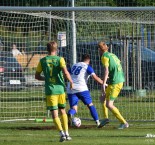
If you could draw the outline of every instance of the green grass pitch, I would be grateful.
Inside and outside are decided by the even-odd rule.
[[[0,123],[0,145],[57,145],[61,144],[72,145],[104,145],[153,145],[155,144],[155,122],[129,122],[131,126],[127,129],[121,130],[119,130],[115,127],[117,127],[119,123],[117,122],[112,122],[105,127],[99,129],[94,126],[91,125],[91,121],[83,121],[81,127],[79,128],[69,128],[69,132],[72,138],[72,141],[68,141],[61,143],[59,141],[59,134],[58,132],[53,125],[53,123],[46,123],[24,122],[20,123],[16,122],[6,123]],[[145,137],[149,134],[150,134],[149,137]]]
[[[52,123],[37,123],[33,121],[17,122],[6,122],[4,123],[0,122],[0,145],[57,145],[61,144],[72,145],[128,145],[155,145],[155,122],[129,122],[130,126],[128,129],[118,130],[119,122],[111,122],[107,126],[100,129],[97,129],[93,121],[82,121],[82,126],[79,128],[70,128],[69,131],[70,134],[73,139],[72,141],[68,141],[61,143],[59,141],[59,134]],[[36,91],[31,91],[31,93],[28,89],[25,93],[21,92],[13,92],[15,93],[9,92],[0,92],[1,98],[1,107],[3,108],[0,113],[0,117],[3,118],[3,116],[7,117],[11,112],[12,117],[20,118],[22,114],[19,113],[19,111],[22,112],[20,107],[23,101],[23,105],[24,106],[23,111],[27,111],[27,108],[35,108],[31,106],[39,106],[43,103],[42,96],[35,98],[36,94],[42,94],[42,92]],[[140,98],[129,96],[131,97],[120,97],[116,103],[117,107],[118,106],[122,113],[127,115],[131,119],[129,120],[134,120],[135,115],[138,115],[138,117],[143,119],[148,118],[154,121],[154,92],[151,92],[152,96]],[[44,110],[46,108],[39,107],[37,116],[41,116],[45,115]],[[83,111],[88,111],[85,106],[81,106],[79,113]],[[94,96],[93,99],[96,105],[98,101],[98,97]],[[126,110],[130,107],[130,112],[126,114]],[[16,104],[16,108],[11,107]],[[92,92],[93,95],[98,93]],[[36,99],[37,101],[32,102]],[[99,110],[101,108],[96,108]],[[5,105],[9,105],[6,107]]]

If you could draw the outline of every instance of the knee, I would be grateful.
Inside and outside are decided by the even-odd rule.
[[[78,106],[74,106],[70,108],[74,110],[75,110],[77,114]]]
[[[113,107],[114,106],[109,103],[106,103],[106,107],[109,109],[112,109]]]
[[[109,104],[107,103],[106,102],[106,107],[109,108]]]
[[[76,107],[74,108],[75,107],[71,108],[76,111],[74,112],[77,113],[78,109]]]
[[[62,114],[66,114],[66,112],[65,108],[60,108],[62,109],[59,109],[61,113]]]
[[[68,110],[68,114],[73,114],[78,112],[78,110],[77,106],[73,106]]]
[[[51,114],[53,119],[58,117],[58,112],[54,110],[51,110]]]
[[[86,106],[88,107],[93,106],[93,103],[91,103]]]

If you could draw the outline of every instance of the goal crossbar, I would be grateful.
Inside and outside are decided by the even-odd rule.
[[[22,7],[12,6],[14,7],[6,6],[0,6],[0,11],[155,11],[155,7]]]

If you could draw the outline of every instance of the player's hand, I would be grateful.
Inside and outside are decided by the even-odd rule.
[[[72,84],[74,83],[70,83],[70,89],[72,90],[74,85]]]
[[[106,95],[105,97],[106,94],[105,93],[103,94],[102,92],[102,94],[99,99],[100,99],[100,102],[103,103],[104,103],[105,99]]]
[[[108,85],[107,84],[103,84],[102,86],[102,90],[103,94],[105,94],[105,90]]]

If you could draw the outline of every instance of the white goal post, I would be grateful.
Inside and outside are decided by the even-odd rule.
[[[4,74],[3,69],[0,65],[0,116],[0,121],[19,120],[33,120],[37,118],[43,118],[47,117],[44,90],[44,84],[35,80],[34,77],[35,69],[39,59],[46,55],[46,43],[50,40],[58,40],[58,34],[63,31],[66,35],[66,46],[63,47],[59,46],[60,51],[59,55],[64,57],[68,65],[71,65],[77,61],[80,61],[82,54],[87,53],[91,55],[91,64],[98,76],[102,77],[102,66],[100,60],[100,56],[98,52],[98,42],[103,40],[110,46],[110,51],[116,54],[120,59],[122,63],[125,75],[126,81],[123,89],[116,101],[116,105],[125,118],[130,121],[155,121],[155,41],[155,7],[73,7],[10,7],[0,6],[0,45],[1,51],[10,52],[12,43],[16,44],[18,49],[22,52],[22,55],[16,56],[16,59],[22,67],[25,80],[22,90],[18,90],[19,86],[15,85],[15,91],[9,90],[9,85],[7,85],[5,90],[1,89],[7,84],[1,80]],[[90,78],[88,85],[91,92],[92,98],[101,119],[103,118],[102,107],[99,100],[100,92],[100,85],[96,83]],[[77,116],[81,117],[79,118],[91,120],[91,117],[88,110],[81,102]],[[109,114],[111,119],[115,120],[110,112]],[[69,107],[67,104],[67,111]]]

